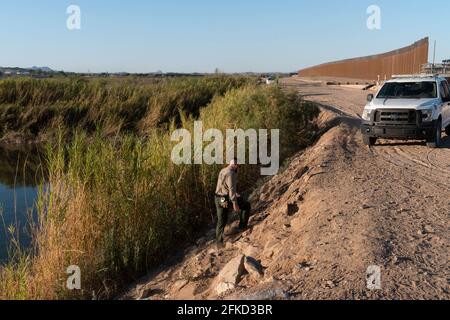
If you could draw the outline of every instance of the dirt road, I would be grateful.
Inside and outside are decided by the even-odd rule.
[[[314,146],[296,156],[286,170],[263,185],[254,195],[255,214],[251,219],[251,229],[243,234],[230,237],[226,249],[218,254],[213,248],[212,233],[200,240],[198,244],[173,259],[172,263],[157,270],[128,291],[122,298],[177,299],[213,299],[217,298],[260,299],[450,299],[449,245],[450,185],[450,138],[446,137],[444,148],[435,150],[429,149],[423,143],[382,141],[371,149],[363,145],[359,129],[360,117],[367,93],[359,90],[327,86],[290,79],[283,84],[296,90],[307,99],[324,105],[320,123],[330,128]],[[229,261],[241,254],[252,257],[261,262],[264,275],[260,278],[252,272],[241,274],[233,290],[218,294],[217,278],[220,271],[230,267]],[[367,288],[366,274],[369,266],[381,268],[381,290],[371,290]]]
[[[336,146],[345,152],[333,162],[337,165],[332,183],[336,184],[336,199],[346,198],[353,203],[352,210],[357,214],[367,215],[365,222],[364,231],[357,229],[348,231],[366,233],[367,248],[362,249],[372,256],[373,264],[382,266],[384,289],[377,296],[388,298],[449,298],[449,288],[450,274],[449,270],[450,244],[449,232],[450,212],[450,137],[444,139],[444,147],[440,149],[428,149],[423,142],[380,141],[378,145],[370,149],[362,145],[361,136],[358,131],[359,116],[362,112],[367,92],[351,89],[303,84],[297,80],[291,80],[286,84],[298,90],[306,99],[336,108],[355,118],[355,122],[339,130],[335,137],[339,142]],[[348,223],[354,224],[354,216]]]

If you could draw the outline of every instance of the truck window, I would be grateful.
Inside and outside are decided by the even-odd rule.
[[[437,85],[435,81],[422,81],[420,82],[393,82],[387,83],[383,86],[378,95],[377,98],[382,99],[389,98],[396,99],[418,99],[437,98]]]
[[[448,85],[447,81],[442,81],[440,87],[442,99],[446,99],[450,98],[450,89]]]

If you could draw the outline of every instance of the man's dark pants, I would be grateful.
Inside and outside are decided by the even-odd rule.
[[[215,197],[215,202],[217,214],[216,242],[223,242],[224,238],[224,231],[226,226],[228,222],[229,214],[233,210],[233,206],[232,202],[228,200],[228,208],[223,208],[221,204],[221,197]],[[247,228],[250,215],[251,207],[250,203],[242,198],[238,198],[238,204],[241,210],[240,215],[240,221],[239,228],[243,229]]]

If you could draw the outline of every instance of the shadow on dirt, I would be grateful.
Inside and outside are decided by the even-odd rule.
[[[395,140],[390,141],[388,140],[383,140],[383,142],[382,143],[378,143],[373,147],[379,147],[388,146],[392,147],[399,146],[426,146],[426,142],[424,141],[415,141]],[[450,136],[446,136],[442,138],[442,143],[440,147],[440,149],[450,149]]]

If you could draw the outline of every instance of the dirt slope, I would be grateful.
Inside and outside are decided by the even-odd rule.
[[[217,298],[252,299],[450,299],[449,240],[450,184],[450,139],[446,138],[444,148],[437,150],[428,149],[422,143],[381,141],[381,145],[370,148],[363,146],[358,129],[359,119],[366,93],[352,89],[326,86],[290,79],[285,85],[294,88],[307,99],[324,105],[320,121],[332,127],[314,146],[294,158],[286,170],[263,185],[255,195],[255,214],[251,219],[251,229],[243,234],[231,235],[226,249],[219,253],[214,250],[212,232],[186,251],[169,259],[167,264],[132,287],[122,298],[129,299],[213,299]],[[217,276],[231,260],[241,254],[260,261],[265,276],[260,277],[244,273],[233,290],[217,295]],[[369,291],[366,285],[366,269],[373,265],[381,268],[381,290]]]

